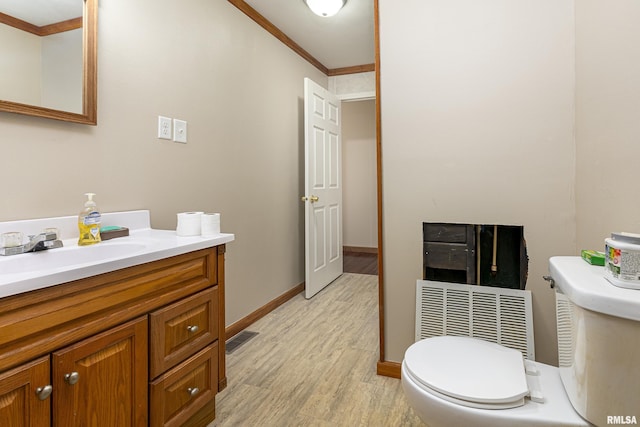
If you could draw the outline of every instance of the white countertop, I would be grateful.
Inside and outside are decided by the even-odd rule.
[[[0,233],[8,231],[20,231],[26,234],[36,234],[46,227],[60,227],[64,247],[39,252],[8,256],[0,256],[0,298],[48,287],[174,256],[227,243],[234,240],[235,235],[225,233],[204,237],[199,236],[187,237],[177,236],[175,231],[150,229],[149,211],[134,211],[108,214],[103,214],[102,226],[115,225],[129,227],[130,236],[116,238],[85,247],[77,247],[77,217],[64,217],[22,221],[0,222]],[[76,227],[75,236],[71,228]]]
[[[580,257],[574,256],[559,256],[550,258],[549,265],[549,271],[557,287],[575,304],[583,308],[602,313],[632,320],[640,321],[640,290],[617,287],[610,283],[604,276],[604,267],[591,265]]]

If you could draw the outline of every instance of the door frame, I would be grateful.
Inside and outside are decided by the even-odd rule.
[[[385,360],[385,337],[384,282],[383,241],[384,243],[383,230],[382,173],[382,153],[381,146],[382,142],[381,127],[381,95],[380,72],[380,42],[379,19],[379,0],[373,0],[374,6],[374,31],[375,77],[376,105],[375,111],[376,119],[376,153],[377,185],[377,198],[378,246],[378,299],[379,321],[379,360],[377,366],[377,374],[399,378],[400,374],[399,364],[395,363],[390,363]]]
[[[379,23],[379,0],[373,0],[374,12],[374,38],[375,62],[374,66],[376,98],[376,143],[378,223],[378,288],[379,298],[378,302],[379,314],[379,361],[377,367],[377,374],[391,377],[400,378],[400,364],[396,362],[385,362],[384,291],[383,232],[382,172],[381,131],[381,114],[380,101],[381,97],[380,84],[380,46]],[[251,7],[243,0],[226,0],[279,40],[326,75],[335,70],[330,70],[296,44],[281,31]],[[358,67],[360,72],[371,71],[368,67]]]

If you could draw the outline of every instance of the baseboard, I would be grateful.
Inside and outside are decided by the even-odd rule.
[[[271,301],[265,305],[229,326],[225,328],[225,341],[237,334],[248,327],[252,324],[294,297],[298,294],[304,291],[305,284],[303,282]]]
[[[401,364],[397,362],[379,361],[377,364],[377,374],[381,376],[385,376],[400,379],[401,377]]]
[[[343,246],[343,252],[367,253],[377,254],[378,252],[378,248],[373,247],[368,247],[348,246]]]

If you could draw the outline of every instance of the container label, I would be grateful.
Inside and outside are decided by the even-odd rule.
[[[615,248],[608,245],[606,247],[606,267],[609,273],[616,279],[631,281],[636,281],[640,280],[640,251],[627,250]]]
[[[625,280],[640,280],[640,251],[632,251],[622,250],[621,253],[620,279]]]
[[[85,225],[89,225],[100,224],[101,220],[101,215],[98,211],[93,211],[84,218],[84,223]]]

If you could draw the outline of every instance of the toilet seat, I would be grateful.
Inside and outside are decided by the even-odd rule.
[[[530,394],[523,358],[520,352],[494,343],[467,337],[442,336],[425,339],[414,344],[407,350],[404,361],[406,372],[416,384],[422,387],[427,391],[453,403],[472,408],[485,409],[508,409],[525,405],[525,397]]]

